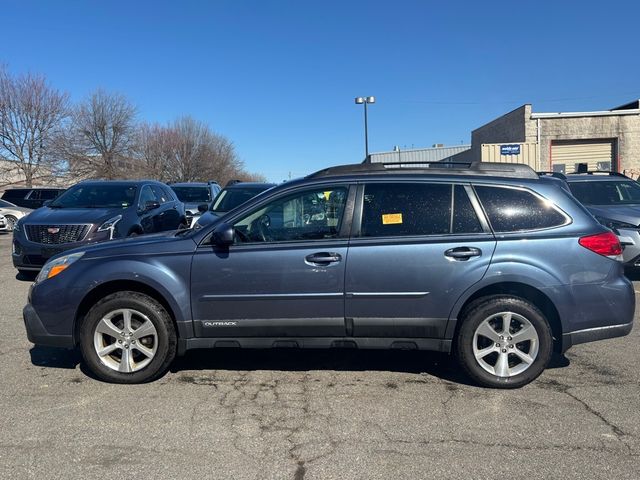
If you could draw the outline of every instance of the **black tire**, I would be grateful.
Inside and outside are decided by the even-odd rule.
[[[539,376],[545,369],[551,357],[553,348],[553,341],[551,329],[547,320],[540,310],[534,305],[528,301],[518,297],[506,295],[495,295],[481,298],[471,303],[462,314],[460,319],[461,323],[455,342],[455,354],[464,371],[477,383],[482,386],[494,388],[519,388],[529,383]],[[538,338],[537,345],[537,354],[533,362],[523,372],[508,376],[498,376],[486,370],[474,356],[474,337],[476,330],[485,320],[501,312],[512,312],[523,317],[534,327]],[[516,362],[520,361],[507,344],[507,358]],[[525,343],[524,348],[531,344]],[[478,341],[482,340],[487,341],[481,337]],[[502,352],[506,350],[497,349]]]
[[[81,353],[85,364],[96,377],[102,380],[113,383],[132,384],[150,382],[160,377],[166,372],[176,355],[177,335],[170,316],[161,304],[149,296],[137,292],[123,291],[109,295],[102,299],[93,306],[85,317],[80,326],[79,336]],[[150,363],[139,370],[129,373],[124,373],[114,370],[103,363],[94,347],[94,335],[96,328],[105,315],[119,309],[132,309],[144,314],[153,324],[157,333],[157,350]]]

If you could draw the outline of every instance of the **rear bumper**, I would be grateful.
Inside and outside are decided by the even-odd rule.
[[[27,304],[23,310],[23,317],[28,339],[32,344],[55,347],[70,348],[74,347],[74,343],[72,335],[59,335],[50,333],[45,327],[31,304]]]
[[[625,336],[629,334],[633,327],[633,322],[628,322],[630,323],[605,326],[586,329],[563,334],[562,343],[562,352],[564,352],[574,345],[607,339]]]

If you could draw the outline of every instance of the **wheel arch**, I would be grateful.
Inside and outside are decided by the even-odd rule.
[[[101,299],[113,293],[125,291],[131,291],[144,294],[152,298],[160,303],[170,316],[178,338],[184,335],[178,325],[176,313],[171,305],[159,291],[145,283],[133,280],[113,280],[101,284],[86,293],[79,305],[74,319],[73,334],[73,338],[74,344],[78,345],[80,327],[84,318],[91,308],[96,303]]]
[[[554,346],[554,351],[560,352],[562,348],[562,337],[563,329],[559,313],[554,303],[546,294],[536,287],[515,281],[505,281],[484,286],[467,297],[451,318],[454,319],[463,317],[470,304],[480,298],[495,295],[509,295],[521,298],[530,302],[538,308],[542,312],[549,323],[552,331]],[[452,331],[448,331],[448,338],[456,338],[462,322],[457,320],[449,323],[455,325]]]

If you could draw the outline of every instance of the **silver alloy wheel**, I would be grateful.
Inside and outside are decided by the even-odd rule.
[[[14,229],[15,224],[17,221],[18,220],[14,217],[10,215],[5,215],[5,216],[7,223],[7,231],[13,231]]]
[[[473,339],[473,352],[477,362],[483,369],[493,375],[501,377],[510,377],[520,374],[529,368],[537,358],[539,347],[539,338],[535,327],[523,316],[513,312],[507,311],[494,314],[482,321],[476,329]]]
[[[153,359],[156,353],[158,345],[158,336],[156,328],[148,317],[137,310],[129,309],[119,309],[110,312],[101,319],[94,330],[94,349],[101,363],[113,370],[124,373],[130,373],[138,371],[147,366]]]

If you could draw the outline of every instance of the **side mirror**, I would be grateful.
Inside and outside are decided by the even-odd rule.
[[[53,200],[45,200],[42,204],[42,206],[46,207],[50,205],[51,204]]]
[[[144,211],[150,211],[159,208],[160,206],[159,202],[155,201],[147,201],[145,205],[145,207]]]
[[[199,204],[197,208],[200,213],[204,213],[209,209],[208,204]]]
[[[230,224],[222,223],[215,228],[212,235],[212,240],[216,245],[223,246],[227,246],[232,245],[235,241],[235,230]]]

